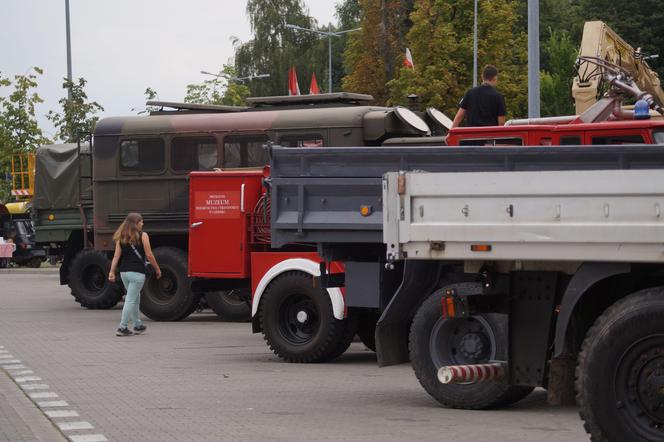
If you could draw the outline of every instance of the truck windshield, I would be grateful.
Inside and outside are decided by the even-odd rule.
[[[664,130],[658,130],[653,132],[654,143],[657,144],[664,144]]]

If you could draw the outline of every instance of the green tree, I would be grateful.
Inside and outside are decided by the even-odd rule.
[[[96,113],[105,110],[102,106],[94,101],[90,102],[84,89],[87,82],[84,78],[80,78],[75,82],[65,78],[63,84],[63,88],[69,92],[69,96],[58,100],[62,108],[62,113],[51,111],[47,114],[47,118],[52,121],[57,130],[56,138],[67,143],[77,142],[81,138],[85,137],[87,133],[92,133],[99,118]]]
[[[186,95],[184,101],[189,103],[240,106],[246,105],[246,99],[249,95],[250,91],[248,87],[237,80],[235,68],[231,65],[224,65],[218,76],[200,83],[187,85]]]
[[[404,0],[358,0],[362,11],[360,23],[362,30],[349,36],[344,56],[344,63],[348,74],[343,80],[343,86],[345,90],[373,95],[376,103],[383,104],[389,100],[389,91],[387,87],[387,82],[394,78],[404,57],[406,35],[412,24],[409,16],[413,6],[413,2]]]
[[[286,28],[285,24],[291,24],[306,28],[313,28],[317,22],[308,16],[308,12],[301,0],[248,0],[246,9],[253,37],[250,41],[243,43],[236,40],[235,59],[235,66],[238,76],[243,77],[266,73],[270,74],[270,78],[252,80],[248,84],[252,94],[259,96],[287,94],[288,78],[288,70],[291,65],[295,66],[300,78],[309,78],[316,67],[320,73],[320,67],[327,58],[323,60],[313,56],[314,49],[320,46],[320,39],[312,33]],[[306,88],[303,83],[300,88],[304,93]]]
[[[541,116],[571,115],[575,113],[574,101],[571,95],[571,90],[573,79],[576,74],[574,65],[578,52],[578,47],[573,43],[569,34],[565,31],[555,31],[548,29],[549,39],[541,46],[542,58],[547,60],[546,67],[541,73]]]
[[[11,163],[11,154],[34,151],[39,145],[51,142],[44,135],[37,122],[35,110],[36,105],[43,102],[40,96],[34,91],[38,86],[37,79],[43,72],[39,67],[33,67],[30,73],[23,75],[15,75],[12,80],[0,74],[0,126],[0,201],[5,201],[9,199]]]
[[[413,25],[407,36],[407,44],[414,58],[415,69],[400,68],[395,79],[389,82],[390,104],[407,104],[407,95],[418,94],[423,105],[436,107],[451,116],[456,112],[458,102],[473,83],[473,0],[419,0],[411,17]],[[500,71],[498,88],[505,97],[509,117],[518,117],[526,114],[527,98],[527,49],[526,36],[519,28],[516,0],[484,0],[479,5],[478,40],[478,64],[480,68],[485,64],[495,64]]]
[[[137,115],[149,114],[152,112],[156,112],[161,108],[158,106],[152,106],[146,104],[146,105],[131,109],[132,112],[137,111]],[[157,91],[150,87],[146,87],[145,92],[144,90],[144,95],[146,102],[153,100],[158,100],[158,95]]]

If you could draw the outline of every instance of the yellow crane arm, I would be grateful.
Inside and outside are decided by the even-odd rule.
[[[601,21],[591,21],[585,23],[579,55],[602,58],[620,66],[627,70],[641,90],[649,93],[658,101],[660,105],[664,105],[664,91],[661,87],[658,74],[650,68],[647,62],[640,56],[640,52],[636,51],[605,23]],[[586,76],[589,72],[583,72],[584,67],[580,67],[580,73],[574,79],[572,90],[572,95],[575,101],[576,113],[580,115],[597,101],[600,80],[601,76]]]

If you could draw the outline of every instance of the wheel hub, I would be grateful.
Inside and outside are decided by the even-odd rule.
[[[485,347],[485,343],[482,335],[478,333],[468,333],[462,337],[459,346],[459,350],[463,356],[469,359],[474,360],[478,359],[483,354]]]
[[[282,336],[293,345],[304,345],[312,340],[320,327],[320,319],[317,307],[307,295],[294,294],[285,299],[279,310],[279,323]]]
[[[90,291],[95,292],[99,292],[103,290],[106,283],[106,276],[104,270],[100,267],[95,265],[91,265],[84,269],[83,274],[83,281],[86,288]]]
[[[652,351],[642,354],[640,360],[645,362],[638,374],[636,378],[636,387],[638,399],[646,413],[655,421],[657,425],[664,425],[664,354],[655,354],[656,349]]]
[[[664,435],[664,335],[651,335],[640,340],[625,351],[620,359],[615,376],[616,405],[627,419],[632,430],[641,438],[648,440],[661,440]]]

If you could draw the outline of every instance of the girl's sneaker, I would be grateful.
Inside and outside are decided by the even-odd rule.
[[[118,328],[116,332],[116,336],[130,336],[134,334],[134,333],[127,328]]]
[[[134,331],[135,334],[139,334],[145,332],[147,328],[145,325],[141,324],[141,325],[134,327],[133,331]]]

